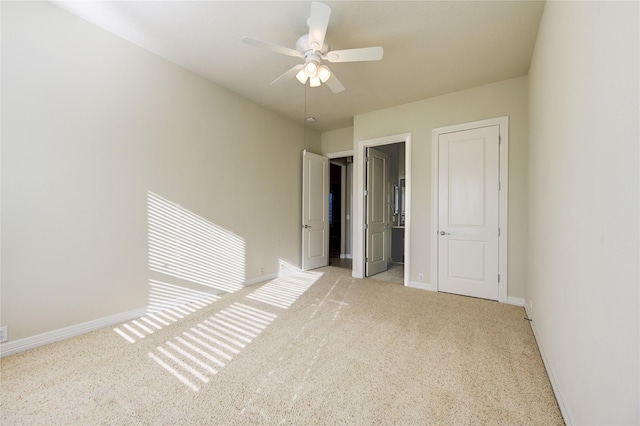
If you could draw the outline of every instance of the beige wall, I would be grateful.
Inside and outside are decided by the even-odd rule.
[[[639,81],[639,2],[547,2],[530,68],[529,221],[527,300],[529,315],[565,418],[572,424],[640,424],[639,358],[639,286],[639,139],[640,96]]]
[[[426,281],[430,275],[430,236],[434,234],[431,229],[431,160],[432,129],[440,127],[509,115],[509,236],[508,265],[508,297],[524,298],[526,279],[526,209],[527,167],[526,163],[527,141],[527,77],[520,77],[505,81],[356,116],[354,120],[354,147],[363,140],[410,132],[412,136],[412,190],[410,280],[418,282],[418,274],[423,273]]]
[[[340,152],[349,151],[353,150],[353,127],[346,128],[323,132],[321,135],[321,150],[323,155]]]
[[[8,326],[11,341],[146,306],[150,273],[147,261],[147,193],[151,191],[237,236],[246,252],[242,276],[248,280],[277,272],[279,259],[300,266],[301,155],[305,128],[289,121],[47,3],[2,3],[2,255],[1,324]],[[311,151],[320,152],[320,134],[310,131],[306,142]]]

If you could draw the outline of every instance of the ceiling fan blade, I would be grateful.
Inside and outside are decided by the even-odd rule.
[[[278,85],[286,81],[293,79],[300,70],[304,68],[304,64],[298,64],[293,67],[280,76],[270,84],[273,85]]]
[[[304,56],[302,53],[294,49],[289,48],[264,41],[245,36],[242,38],[242,42],[249,45],[262,48],[278,53],[299,58],[303,58]]]
[[[320,50],[323,46],[327,28],[331,12],[331,8],[323,3],[315,2],[311,2],[311,9],[309,21],[309,45],[316,50]]]
[[[332,72],[330,77],[325,83],[330,89],[334,94],[340,93],[341,92],[345,90],[345,88],[342,84]]]
[[[379,46],[376,47],[360,48],[332,51],[328,52],[323,58],[333,63],[346,62],[369,61],[374,61],[381,60],[383,56],[383,48]]]

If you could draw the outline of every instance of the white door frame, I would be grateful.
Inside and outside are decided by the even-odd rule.
[[[410,286],[410,270],[411,202],[411,187],[412,183],[411,174],[411,147],[412,133],[405,133],[377,138],[358,141],[357,148],[354,153],[354,185],[353,226],[353,252],[352,277],[357,278],[364,278],[365,246],[365,234],[364,230],[365,216],[365,202],[364,198],[365,182],[365,172],[366,148],[405,142],[405,236],[404,249],[405,253],[404,274],[404,286]]]
[[[432,165],[431,210],[432,224],[431,228],[432,234],[431,239],[431,282],[434,289],[438,289],[438,239],[436,235],[439,229],[438,216],[438,204],[439,172],[438,168],[439,150],[439,136],[443,134],[483,127],[498,125],[500,138],[500,157],[499,164],[500,170],[499,213],[499,224],[500,232],[498,244],[499,255],[498,260],[498,271],[500,279],[498,285],[498,302],[507,303],[508,295],[507,255],[508,229],[508,154],[509,116],[495,118],[432,129]]]

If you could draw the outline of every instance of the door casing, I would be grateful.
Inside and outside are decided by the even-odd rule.
[[[500,155],[499,166],[500,187],[499,196],[499,226],[501,230],[498,242],[498,271],[500,278],[498,285],[498,302],[507,303],[508,275],[507,263],[508,233],[508,139],[509,131],[508,127],[509,121],[507,116],[473,122],[432,129],[432,165],[431,208],[432,225],[431,230],[431,289],[438,290],[438,240],[437,233],[439,229],[438,214],[439,169],[438,165],[439,153],[439,135],[448,133],[496,125],[499,126],[500,143],[499,148]]]

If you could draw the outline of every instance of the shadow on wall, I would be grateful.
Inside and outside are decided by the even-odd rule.
[[[245,243],[242,238],[200,217],[177,204],[171,202],[149,191],[148,203],[149,269],[153,271],[225,292],[234,292],[242,288],[245,278]]]
[[[245,280],[245,242],[241,237],[212,223],[175,203],[169,201],[152,192],[148,192],[147,199],[148,229],[148,254],[149,270],[158,275],[161,279],[149,279],[147,315],[113,329],[126,340],[132,343],[190,315],[220,299],[219,294],[236,291],[242,288]]]
[[[134,344],[151,335],[220,300],[222,293],[234,292],[242,288],[245,281],[245,241],[238,236],[149,191],[148,196],[148,243],[150,272],[162,278],[149,280],[149,301],[146,315],[118,326],[113,330],[129,343]],[[280,312],[287,309],[322,276],[321,272],[303,272],[289,262],[280,259],[278,277],[258,287],[241,300],[219,310],[213,310],[210,316],[189,328],[177,327],[174,332],[169,332],[166,341],[146,354],[159,366],[193,391],[197,392],[277,319]]]

